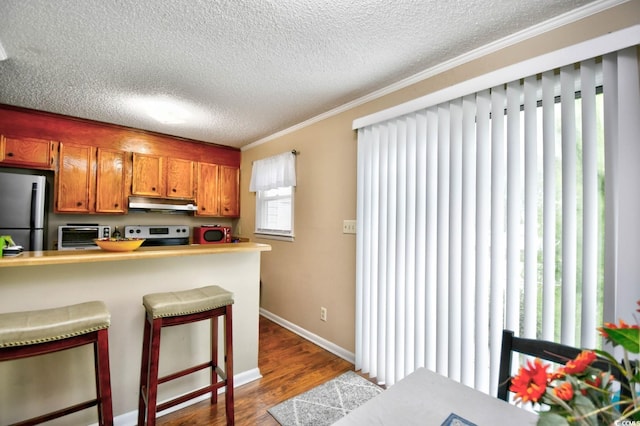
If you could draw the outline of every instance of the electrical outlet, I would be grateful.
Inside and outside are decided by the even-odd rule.
[[[356,220],[344,220],[343,223],[343,233],[346,234],[356,234]]]
[[[327,309],[325,307],[321,307],[320,314],[320,319],[323,321],[327,321]]]

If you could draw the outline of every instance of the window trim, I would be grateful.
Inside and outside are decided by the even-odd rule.
[[[290,216],[291,228],[290,232],[279,232],[275,230],[260,229],[258,225],[261,215],[261,209],[265,200],[263,198],[263,193],[268,190],[260,190],[256,191],[256,205],[255,216],[254,235],[259,238],[291,242],[295,240],[294,214],[295,210],[295,186],[291,186],[290,203],[291,206],[290,211]]]

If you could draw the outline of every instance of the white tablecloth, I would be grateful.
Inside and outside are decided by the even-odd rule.
[[[440,426],[453,413],[478,426],[514,425],[523,426],[536,424],[537,418],[536,414],[461,384],[422,367],[353,411],[333,425],[337,426],[372,425],[401,426],[416,425],[425,426],[429,425]]]

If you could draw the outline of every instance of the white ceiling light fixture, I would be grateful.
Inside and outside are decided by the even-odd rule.
[[[151,96],[149,97],[141,97],[132,100],[132,104],[135,109],[143,112],[155,120],[163,124],[177,125],[186,123],[190,119],[192,114],[188,110],[188,109],[179,103],[181,102],[168,97],[160,96]]]
[[[0,43],[0,61],[2,61],[8,59],[8,56],[3,46],[1,40]]]

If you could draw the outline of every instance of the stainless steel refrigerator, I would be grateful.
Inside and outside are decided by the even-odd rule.
[[[44,249],[46,230],[45,216],[46,208],[46,180],[45,176],[8,173],[0,173],[0,235],[10,235],[16,244],[23,246],[24,250],[35,251]]]

